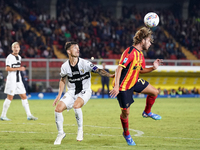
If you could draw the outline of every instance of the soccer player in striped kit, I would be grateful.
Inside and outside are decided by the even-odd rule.
[[[73,108],[74,108],[76,118],[78,126],[77,141],[82,141],[83,139],[83,119],[81,107],[87,103],[90,98],[92,93],[91,86],[91,72],[97,73],[102,76],[113,77],[115,76],[110,74],[109,73],[102,69],[100,69],[89,61],[83,59],[79,57],[79,47],[77,43],[75,42],[68,42],[65,44],[65,48],[69,57],[69,58],[61,67],[61,79],[59,83],[59,91],[58,95],[54,101],[53,104],[54,107],[56,104],[55,113],[55,118],[58,131],[58,134],[56,139],[54,143],[54,145],[60,145],[62,140],[66,135],[63,129],[63,123],[64,121],[62,113],[65,109],[69,110]],[[68,91],[66,92],[62,98],[61,97],[65,85],[66,83]],[[59,103],[56,105],[57,101]]]
[[[20,50],[20,46],[18,42],[14,42],[11,47],[13,52],[7,56],[6,61],[6,71],[8,71],[7,79],[4,92],[5,93],[7,94],[7,98],[5,100],[3,104],[3,108],[1,116],[1,120],[5,121],[9,121],[10,119],[7,118],[6,114],[11,102],[12,101],[15,94],[19,94],[20,98],[21,96],[22,103],[27,115],[27,119],[30,120],[35,120],[39,119],[35,117],[31,114],[29,107],[29,104],[27,99],[26,92],[22,79],[20,72],[25,70],[25,67],[21,67],[21,57],[19,54]]]
[[[142,52],[142,50],[146,50],[147,51],[153,41],[152,35],[152,31],[148,28],[144,27],[139,30],[136,33],[133,39],[133,45],[129,47],[124,51],[122,55],[115,73],[114,87],[110,92],[110,96],[113,97],[117,97],[121,109],[121,113],[120,117],[123,129],[124,130],[123,135],[128,145],[136,145],[134,141],[132,139],[128,129],[128,118],[130,111],[130,105],[134,102],[133,97],[133,92],[142,93],[147,94],[146,102],[146,106],[142,114],[142,116],[146,118],[149,117],[156,120],[160,120],[161,116],[158,115],[151,112],[151,108],[153,105],[158,94],[158,90],[146,81],[140,78],[139,77],[139,73],[148,73],[158,68],[158,66],[162,64],[162,60],[160,59],[155,60],[153,64],[153,67],[147,68],[145,66],[145,61],[144,56]]]

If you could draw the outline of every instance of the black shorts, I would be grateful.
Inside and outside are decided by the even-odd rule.
[[[138,78],[138,80],[134,86],[130,89],[125,91],[119,91],[119,94],[117,95],[117,99],[121,108],[123,109],[127,109],[134,101],[133,96],[133,92],[141,93],[149,84],[148,82],[142,79]]]

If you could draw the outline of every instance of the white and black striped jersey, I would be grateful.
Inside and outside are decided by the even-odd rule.
[[[21,57],[20,55],[16,56],[12,54],[9,54],[6,59],[6,66],[9,66],[11,68],[17,68],[21,66]],[[20,71],[8,71],[7,80],[7,82],[15,83],[18,82],[22,82]]]
[[[93,72],[97,70],[97,66],[93,65],[90,61],[85,60],[81,58],[78,58],[78,61],[76,65],[71,67],[70,62],[68,59],[63,65],[62,63],[61,70],[61,74],[60,72],[61,77],[67,77],[67,81],[66,82],[68,90],[74,90],[75,94],[74,92],[75,95],[81,92],[82,90],[91,89],[91,71],[93,71]]]

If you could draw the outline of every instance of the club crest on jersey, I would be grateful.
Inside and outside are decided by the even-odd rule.
[[[84,69],[81,69],[80,72],[83,73],[84,73]]]
[[[126,63],[128,59],[129,58],[125,58],[123,62],[124,63]]]

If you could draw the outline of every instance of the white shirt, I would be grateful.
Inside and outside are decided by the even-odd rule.
[[[16,56],[12,55],[14,54],[9,54],[6,59],[6,66],[9,66],[11,68],[17,68],[21,66],[21,57],[20,55]],[[20,82],[22,81],[20,71],[8,71],[7,80],[7,82],[12,83]]]
[[[75,94],[75,95],[81,92],[82,90],[91,89],[91,71],[95,72],[98,68],[93,64],[89,61],[85,60],[81,58],[78,58],[78,61],[76,65],[75,66],[71,66],[69,60],[67,60],[63,65],[62,63],[61,70],[61,74],[60,72],[61,77],[63,77],[67,76],[67,80],[66,82],[68,90],[74,90]]]

